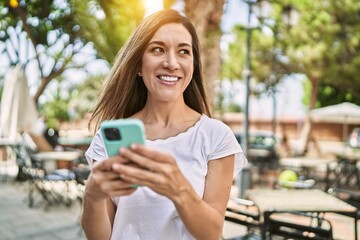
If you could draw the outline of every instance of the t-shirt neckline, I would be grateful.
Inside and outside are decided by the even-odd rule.
[[[198,127],[206,116],[207,115],[202,114],[195,124],[190,127],[183,132],[181,132],[176,135],[165,138],[155,139],[154,140],[146,139],[147,144],[148,143],[153,143],[151,144],[158,143],[162,143],[172,141],[174,140],[182,137],[192,133],[194,130],[198,128]]]

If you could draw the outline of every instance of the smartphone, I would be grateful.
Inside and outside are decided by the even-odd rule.
[[[132,118],[134,119],[122,119],[103,121],[100,126],[100,130],[105,146],[108,157],[120,154],[119,153],[119,149],[123,147],[129,148],[133,143],[140,144],[145,144],[145,138],[146,140],[145,134],[144,125],[142,121],[138,119]]]

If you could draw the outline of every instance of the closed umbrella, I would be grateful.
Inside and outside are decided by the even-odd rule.
[[[1,97],[0,114],[0,137],[3,138],[8,139],[8,141],[16,143],[19,139],[19,132],[23,131],[36,132],[37,121],[38,115],[34,100],[30,95],[24,69],[22,66],[19,65],[9,70],[5,77],[3,92]]]

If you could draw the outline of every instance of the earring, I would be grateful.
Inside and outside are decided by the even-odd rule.
[[[137,76],[138,75],[140,78],[142,76],[141,72],[138,72]]]

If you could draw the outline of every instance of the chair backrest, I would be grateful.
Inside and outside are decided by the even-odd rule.
[[[226,210],[225,219],[227,221],[245,226],[249,229],[259,229],[261,225],[260,220],[260,213],[258,207],[251,201],[239,198],[232,198],[232,199],[236,204],[236,208],[231,206],[232,207],[228,206]]]
[[[27,134],[32,141],[36,146],[39,152],[43,152],[54,151],[54,149],[46,139],[43,135],[38,135],[31,133],[27,133]]]
[[[272,217],[269,218],[269,225],[268,227],[270,236],[279,236],[296,239],[300,239],[324,240],[333,239],[332,228],[331,223],[327,220],[323,218],[319,218],[316,225],[312,224],[314,216],[308,216],[309,220],[308,224],[296,220],[292,221],[288,219],[286,220],[282,220]],[[306,218],[305,214],[301,216]]]

